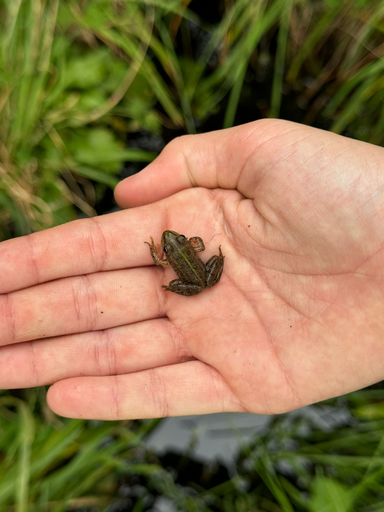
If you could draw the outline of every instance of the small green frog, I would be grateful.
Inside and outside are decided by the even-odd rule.
[[[178,294],[186,296],[190,296],[198,294],[206,287],[211,287],[218,283],[221,277],[224,263],[224,257],[221,251],[221,245],[219,248],[219,255],[212,256],[205,265],[196,253],[206,250],[203,241],[200,237],[192,237],[188,239],[183,235],[171,230],[167,230],[162,233],[161,244],[165,256],[165,260],[159,259],[153,239],[151,236],[151,243],[145,242],[150,248],[151,255],[155,264],[161,266],[171,265],[173,269],[179,278],[171,281],[168,286],[162,286],[167,291],[171,291]]]

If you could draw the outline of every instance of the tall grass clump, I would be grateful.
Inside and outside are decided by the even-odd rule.
[[[239,115],[239,105],[246,103],[246,111],[257,117],[278,115],[326,127],[379,144],[383,142],[383,45],[382,32],[384,0],[268,0],[241,0],[223,3],[215,23],[209,23],[194,11],[194,2],[182,0],[118,0],[59,1],[55,0],[0,0],[0,239],[29,232],[70,220],[79,215],[94,215],[96,205],[107,189],[113,188],[126,162],[151,160],[156,154],[134,147],[130,142],[130,133],[144,130],[149,134],[193,133],[204,128],[204,122],[215,115],[217,129],[252,119]]]
[[[151,95],[146,84],[139,84],[138,71],[143,62],[154,17],[133,4],[128,15],[132,22],[125,27],[124,51],[119,52],[112,40],[101,41],[106,34],[95,34],[89,26],[108,22],[109,18],[117,20],[118,14],[109,2],[95,2],[82,14],[76,2],[60,2],[56,0],[9,0],[0,4],[0,190],[0,236],[26,233],[73,219],[79,211],[87,215],[94,215],[95,196],[116,183],[116,175],[126,160],[148,161],[154,157],[151,153],[126,147],[125,140],[110,126],[125,114],[127,118],[120,131],[124,134],[130,129],[129,123],[157,130],[158,122],[151,112]],[[133,107],[138,89],[145,99]],[[131,96],[124,106],[121,102],[131,86]],[[120,104],[120,113],[113,110]]]
[[[158,425],[158,420],[138,422],[102,422],[59,419],[42,406],[38,390],[27,393],[29,399],[0,394],[0,510],[6,512],[111,512],[117,510],[134,510],[147,511],[161,509],[204,512],[261,511],[291,512],[302,511],[360,512],[381,510],[384,491],[384,390],[378,388],[361,391],[286,415],[273,417],[264,429],[244,442],[242,431],[233,431],[239,442],[239,449],[230,469],[214,475],[215,462],[201,463],[184,454],[174,459],[172,467],[147,448],[145,438]]]

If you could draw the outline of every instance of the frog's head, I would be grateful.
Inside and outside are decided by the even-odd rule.
[[[167,246],[171,246],[173,248],[180,246],[184,244],[186,240],[185,236],[174,231],[168,230],[167,230],[163,232],[161,239],[161,245],[165,253],[166,252],[167,252],[166,248]]]

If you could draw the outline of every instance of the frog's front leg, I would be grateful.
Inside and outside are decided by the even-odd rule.
[[[203,241],[202,238],[198,237],[193,237],[189,238],[189,241],[196,252],[201,252],[205,250],[205,246]]]
[[[170,291],[178,294],[186,296],[190,296],[198,294],[203,290],[203,287],[198,285],[183,281],[179,279],[176,279],[169,282],[168,286],[162,286],[166,291]]]
[[[206,264],[206,286],[211,287],[218,283],[221,277],[223,269],[224,263],[224,257],[221,250],[221,245],[219,248],[219,254],[211,257]]]
[[[164,266],[169,265],[169,263],[165,258],[164,260],[160,259],[157,253],[156,246],[152,237],[151,238],[151,243],[147,242],[143,242],[146,244],[150,247],[150,252],[153,260],[156,265],[160,266]]]

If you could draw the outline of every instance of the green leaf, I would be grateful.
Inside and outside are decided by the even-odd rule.
[[[101,84],[106,76],[106,72],[105,59],[108,59],[108,52],[104,49],[100,49],[91,52],[91,53],[74,58],[67,63],[67,86],[86,90],[92,87],[95,87]]]
[[[360,418],[365,419],[379,419],[384,418],[384,403],[380,402],[381,403],[371,403],[363,404],[359,406],[354,409],[354,413]]]
[[[308,509],[312,512],[348,512],[352,510],[352,497],[351,493],[347,488],[337,481],[333,479],[321,475],[317,475],[312,484],[312,494]]]
[[[123,162],[128,160],[143,161],[151,161],[156,155],[152,153],[136,149],[125,149],[120,141],[114,136],[113,132],[104,128],[89,128],[73,132],[73,138],[67,141],[67,146],[75,161],[82,166],[89,166],[113,173],[117,173],[121,169]]]

